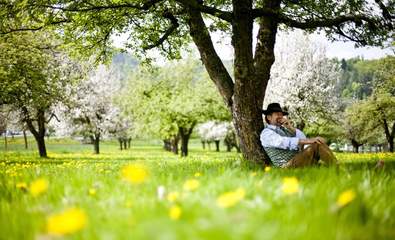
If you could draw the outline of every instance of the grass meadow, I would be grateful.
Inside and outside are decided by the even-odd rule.
[[[182,158],[163,150],[160,141],[150,140],[132,141],[131,149],[120,151],[116,142],[105,142],[101,144],[101,154],[95,156],[92,145],[83,145],[76,141],[63,139],[51,139],[47,141],[48,159],[39,159],[34,141],[30,138],[29,149],[25,151],[21,137],[10,141],[6,152],[3,141],[0,145],[0,239],[195,239],[378,239],[395,239],[395,154],[385,153],[364,153],[360,154],[335,153],[340,163],[338,167],[319,167],[289,170],[270,168],[262,169],[244,164],[239,154],[234,152],[227,153],[221,145],[222,152],[215,152],[214,148],[203,150],[198,140],[193,140],[190,145],[190,157]],[[384,167],[375,168],[377,160],[384,160]]]

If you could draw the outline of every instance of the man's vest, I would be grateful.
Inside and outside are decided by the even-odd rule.
[[[264,149],[267,154],[274,165],[275,166],[280,167],[285,164],[295,156],[298,152],[297,150],[282,149],[273,147],[264,147]],[[271,130],[284,137],[295,137],[295,134],[293,134],[289,131],[283,127],[279,128],[276,127],[275,129],[269,128]]]

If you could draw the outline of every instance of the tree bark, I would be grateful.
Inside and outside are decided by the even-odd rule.
[[[220,141],[218,140],[213,141],[215,142],[216,147],[216,151],[219,152],[220,151],[219,147]]]
[[[178,155],[178,150],[179,136],[177,135],[173,137],[172,137],[170,142],[171,144],[171,150],[174,154]]]
[[[7,133],[7,129],[4,133],[4,138],[5,148],[6,152],[8,150],[8,146]]]
[[[24,141],[25,149],[28,149],[28,144],[27,140],[26,131],[24,128],[23,131]]]
[[[179,127],[179,135],[181,139],[181,156],[184,157],[188,156],[188,144],[190,136],[193,130],[195,124],[191,124],[193,125],[189,128],[187,128]]]
[[[100,152],[100,133],[96,133],[92,136],[91,137],[91,138],[93,142],[94,148],[94,152],[95,154],[99,154]]]
[[[46,147],[45,142],[45,136],[39,136],[37,137],[36,138],[36,139],[38,146],[40,157],[47,157]]]
[[[171,144],[170,139],[164,139],[163,142],[164,146],[163,144],[163,148],[167,151],[171,151]]]
[[[120,147],[121,152],[123,149],[122,139],[120,138],[118,138],[119,143]]]
[[[32,120],[29,116],[28,111],[26,107],[23,107],[22,110],[24,114],[24,120],[26,123],[29,130],[33,135],[37,143],[38,148],[40,157],[46,158],[47,154],[45,142],[45,122],[46,124],[45,117],[45,111],[41,109],[37,110],[36,118],[38,129],[36,130]]]
[[[382,124],[383,122],[384,133],[385,131],[385,136],[389,146],[389,150],[390,152],[394,152],[394,143],[395,127],[395,123],[393,123],[392,127],[392,131],[391,133],[388,124],[387,119],[384,118]],[[385,116],[383,112],[382,114]]]

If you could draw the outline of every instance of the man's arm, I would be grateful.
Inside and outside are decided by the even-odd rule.
[[[319,137],[314,137],[316,138],[309,138],[303,139],[299,139],[299,142],[298,143],[302,145],[303,144],[311,144],[315,143],[320,144],[325,144],[325,140],[323,138]]]
[[[260,139],[263,147],[271,147],[283,149],[294,150],[298,150],[298,144],[299,138],[295,137],[285,137],[281,136],[272,130],[268,129],[264,129],[261,134]]]
[[[320,137],[310,138],[309,139],[305,137],[304,133],[298,129],[295,128],[292,124],[289,119],[285,118],[283,118],[282,126],[286,128],[291,132],[296,135],[297,138],[299,138],[298,145],[302,146],[301,147],[301,149],[303,149],[303,145],[308,144],[314,144],[312,143],[322,144],[326,143],[324,139]]]

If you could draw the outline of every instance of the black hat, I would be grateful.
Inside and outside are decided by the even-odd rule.
[[[282,110],[282,109],[279,103],[270,103],[267,108],[267,110],[262,110],[262,112],[264,115],[268,115],[274,112],[282,112],[284,116],[285,115],[288,115],[288,112]]]

